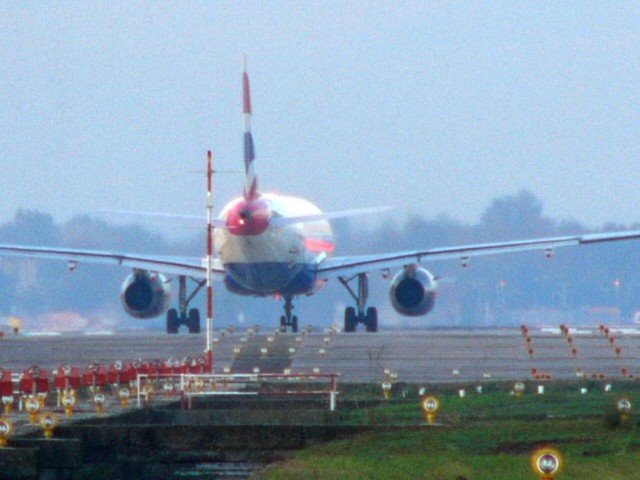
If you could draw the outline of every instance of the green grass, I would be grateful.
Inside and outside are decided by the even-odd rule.
[[[502,390],[480,395],[470,395],[464,400],[445,390],[441,395],[443,428],[418,427],[425,423],[417,400],[392,400],[372,407],[340,412],[337,423],[412,427],[392,431],[376,429],[355,437],[312,446],[294,453],[286,460],[259,473],[257,478],[267,480],[284,479],[390,479],[477,480],[494,479],[515,480],[536,478],[530,467],[530,454],[539,446],[552,445],[564,453],[565,467],[561,479],[594,479],[623,480],[640,478],[640,429],[634,416],[627,422],[621,425],[615,412],[615,401],[624,394],[637,406],[640,393],[635,384],[623,391],[606,395],[598,391],[582,396],[571,386],[540,396],[530,394],[516,399]]]
[[[632,429],[615,431],[608,430],[600,420],[578,420],[572,421],[507,422],[475,423],[464,428],[442,429],[403,430],[395,432],[375,432],[308,448],[295,454],[289,459],[262,472],[258,478],[271,479],[430,479],[436,480],[487,479],[517,480],[534,478],[529,465],[531,452],[540,445],[551,444],[560,449],[565,457],[566,466],[562,479],[637,479],[640,468],[640,457],[637,431]]]
[[[441,411],[439,418],[451,424],[472,420],[497,419],[531,419],[592,417],[614,412],[617,400],[624,395],[636,405],[640,400],[640,393],[635,392],[610,394],[592,393],[585,395],[571,391],[567,392],[554,392],[543,395],[526,395],[518,399],[505,393],[492,393],[480,395],[470,395],[463,399],[451,394],[440,395]],[[393,400],[366,408],[357,408],[338,412],[340,424],[361,424],[417,425],[423,420],[418,397],[411,399]]]

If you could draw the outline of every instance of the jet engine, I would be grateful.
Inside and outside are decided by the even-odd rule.
[[[136,318],[145,319],[151,318],[159,315],[166,311],[169,305],[171,298],[171,290],[170,283],[164,275],[144,270],[137,270],[125,279],[121,291],[121,298],[126,312],[131,316]]]
[[[395,275],[391,283],[390,294],[390,300],[395,310],[399,313],[406,316],[419,316],[427,314],[434,308],[436,299],[438,294],[438,285],[436,280],[430,272],[415,265],[408,265]]]

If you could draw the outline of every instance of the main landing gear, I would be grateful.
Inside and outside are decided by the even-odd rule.
[[[352,307],[345,308],[344,323],[344,332],[354,332],[358,323],[364,323],[367,332],[378,332],[378,316],[376,307],[370,307],[366,308],[366,304],[368,300],[368,275],[365,273],[360,273],[350,278],[338,277],[339,280],[356,302],[356,308]],[[349,284],[353,279],[357,279],[357,293],[353,291]]]
[[[284,296],[285,304],[284,306],[285,314],[280,317],[280,330],[284,333],[290,325],[292,333],[298,332],[298,317],[292,314],[293,307],[292,300],[292,296]]]
[[[201,332],[200,318],[200,314],[199,310],[194,308],[187,311],[189,303],[206,283],[204,280],[200,281],[191,278],[192,281],[196,283],[196,286],[189,296],[187,296],[186,277],[182,275],[179,276],[179,311],[173,307],[167,311],[166,320],[166,329],[168,334],[177,334],[180,326],[184,325],[188,327],[189,333],[197,334]]]

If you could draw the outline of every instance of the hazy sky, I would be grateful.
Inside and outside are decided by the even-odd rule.
[[[189,171],[203,169],[206,149],[214,149],[218,168],[242,169],[241,54],[248,53],[253,96],[257,170],[262,187],[306,197],[328,210],[384,204],[430,217],[444,213],[462,221],[475,222],[492,198],[528,188],[543,201],[546,213],[555,218],[574,218],[592,227],[611,220],[628,224],[640,219],[640,2],[342,2],[12,2],[0,0],[0,222],[10,219],[17,208],[33,208],[52,213],[57,220],[101,209],[129,209],[196,214],[203,213],[205,180]],[[217,177],[217,205],[241,191],[242,177],[225,175]]]

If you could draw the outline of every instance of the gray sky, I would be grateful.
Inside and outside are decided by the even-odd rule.
[[[556,218],[574,218],[592,227],[609,220],[626,223],[640,221],[640,4],[636,2],[302,2],[0,2],[0,222],[10,219],[17,208],[34,208],[52,213],[57,220],[101,209],[126,209],[203,214],[204,180],[188,171],[203,168],[206,149],[214,149],[218,168],[242,169],[241,53],[247,52],[252,86],[258,174],[262,187],[308,198],[326,210],[385,204],[431,217],[443,212],[462,221],[475,222],[492,198],[528,188],[544,202],[546,214]],[[216,194],[218,205],[241,192],[242,177],[219,176]]]

